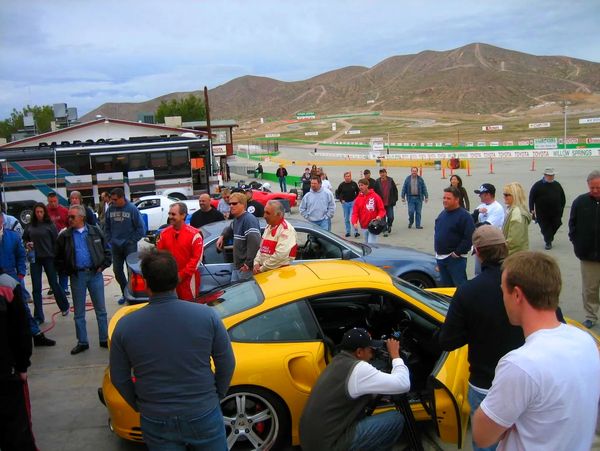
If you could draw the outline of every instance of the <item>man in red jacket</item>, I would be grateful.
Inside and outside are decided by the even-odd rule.
[[[370,233],[368,229],[369,223],[374,219],[383,219],[386,215],[386,211],[381,197],[375,193],[374,189],[369,188],[369,181],[365,178],[358,180],[359,193],[354,202],[352,214],[352,223],[356,229],[360,226],[363,231],[366,243],[375,243],[377,239],[377,235]]]
[[[193,227],[185,223],[188,211],[186,203],[180,202],[176,202],[171,205],[168,213],[170,225],[162,231],[157,242],[157,248],[169,251],[176,260],[178,269],[179,283],[176,288],[177,296],[183,300],[192,301],[199,295],[200,289],[200,276],[198,272],[198,266],[201,262],[203,251],[203,238],[199,231]]]

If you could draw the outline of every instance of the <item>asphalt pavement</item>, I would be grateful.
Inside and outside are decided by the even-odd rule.
[[[57,341],[56,347],[34,348],[29,377],[33,427],[39,449],[51,451],[144,450],[145,446],[124,441],[110,432],[107,426],[107,411],[98,399],[97,389],[101,384],[104,370],[108,362],[108,350],[99,347],[94,310],[87,312],[87,320],[90,349],[73,357],[69,352],[76,343],[73,315],[62,317],[53,299],[46,297],[45,308],[47,322],[41,326],[47,336]],[[563,276],[563,289],[561,297],[561,307],[566,315],[581,321],[584,317],[581,299],[581,285],[579,265],[567,236],[567,222],[571,203],[577,195],[587,191],[585,178],[592,169],[599,166],[597,159],[549,159],[536,161],[537,171],[530,171],[531,162],[527,160],[506,160],[497,162],[491,175],[487,161],[472,161],[470,177],[465,170],[459,170],[473,207],[477,205],[477,196],[472,192],[483,182],[493,183],[500,195],[504,183],[519,181],[527,189],[540,178],[544,167],[553,166],[558,172],[556,179],[562,184],[567,196],[567,205],[563,219],[563,224],[556,237],[553,250],[547,251],[558,260]],[[428,187],[430,199],[423,209],[423,230],[407,229],[407,208],[399,202],[396,208],[396,219],[392,233],[388,238],[380,237],[380,242],[411,247],[433,253],[433,221],[441,210],[442,189],[449,184],[448,179],[441,179],[441,172],[431,169],[424,169],[424,177]],[[105,271],[105,294],[109,318],[120,308],[117,304],[120,292],[111,270]],[[530,228],[530,249],[543,251],[544,245],[538,226],[533,223]],[[342,180],[342,174],[346,168],[342,165],[325,167],[331,182],[335,188]],[[284,148],[282,154],[286,158],[304,160],[311,157],[309,149],[294,149]],[[425,449],[455,449],[455,446],[441,445],[426,437],[434,437],[433,429],[426,427]],[[339,207],[333,222],[333,233],[344,234],[343,215]],[[400,184],[409,173],[409,168],[395,168],[387,173]],[[304,164],[287,168],[291,175],[299,175],[303,172]],[[372,162],[359,169],[369,168],[376,177],[378,166]],[[265,163],[265,172],[274,171],[275,163]],[[469,276],[473,273],[473,259],[469,259]],[[600,325],[595,325],[594,331],[600,334]],[[471,450],[470,441],[462,449]],[[291,216],[299,216],[296,207]],[[600,449],[598,438],[594,449]],[[354,173],[354,180],[358,179],[360,174]],[[396,449],[404,449],[402,444]]]

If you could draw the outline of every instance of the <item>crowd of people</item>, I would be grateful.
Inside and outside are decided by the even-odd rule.
[[[514,181],[502,187],[505,208],[496,199],[496,186],[485,182],[474,191],[481,201],[471,213],[468,194],[459,176],[453,175],[443,193],[443,208],[434,223],[434,248],[443,285],[457,287],[445,322],[436,337],[441,348],[449,351],[469,344],[470,375],[468,400],[471,407],[474,447],[493,447],[500,441],[506,449],[528,449],[531,444],[547,443],[549,449],[586,449],[594,431],[600,393],[600,366],[597,349],[589,336],[564,323],[558,304],[562,277],[555,260],[547,254],[529,251],[529,223],[537,220],[548,252],[560,225],[566,198],[552,168],[545,168],[543,178],[531,187],[528,198],[522,185]],[[224,190],[217,209],[211,206],[208,194],[199,196],[200,208],[186,225],[187,204],[175,201],[169,210],[169,226],[161,232],[156,251],[142,257],[142,269],[150,297],[150,306],[121,320],[114,334],[110,358],[112,382],[129,404],[142,414],[142,429],[150,447],[172,440],[199,446],[220,446],[225,439],[217,404],[226,392],[235,364],[228,336],[219,319],[207,307],[175,300],[195,300],[200,292],[198,266],[203,254],[203,239],[198,227],[224,218],[232,220],[217,241],[217,249],[233,246],[233,282],[292,263],[297,251],[296,232],[286,219],[284,205],[277,200],[258,205],[249,189],[235,192]],[[56,193],[48,193],[48,204],[35,203],[30,224],[24,230],[16,219],[2,212],[0,218],[0,322],[8,333],[1,337],[4,350],[0,379],[10,381],[2,395],[16,414],[5,424],[20,432],[29,428],[21,386],[25,381],[32,346],[54,346],[39,328],[45,321],[42,298],[42,271],[46,276],[54,299],[63,317],[73,311],[77,343],[70,353],[75,355],[90,349],[85,317],[88,292],[98,324],[98,346],[108,348],[108,330],[103,271],[111,265],[122,294],[119,304],[125,303],[126,276],[122,268],[146,231],[140,211],[126,199],[123,190],[118,188],[103,194],[96,214],[83,204],[80,192],[71,192],[68,207],[62,206]],[[400,355],[398,342],[389,339],[386,345],[392,360],[392,374],[384,374],[369,365],[373,344],[367,330],[351,329],[344,336],[341,349],[316,383],[302,418],[300,434],[304,449],[319,449],[326,442],[329,449],[383,449],[397,441],[404,423],[396,412],[364,418],[362,412],[374,393],[406,393],[410,387],[409,372]],[[346,237],[363,235],[365,242],[374,243],[380,230],[385,237],[391,233],[398,199],[408,205],[407,228],[423,229],[421,210],[429,198],[426,182],[413,167],[400,188],[382,167],[376,180],[367,169],[356,183],[348,171],[335,191],[324,172],[315,167],[304,172],[302,183],[310,183],[298,208],[302,217],[329,231],[338,199],[342,205]],[[600,279],[600,171],[594,170],[587,176],[588,191],[573,200],[569,220],[569,236],[581,266],[586,328],[592,328],[598,320]],[[137,373],[160,374],[164,377],[196,378],[211,389],[193,398],[187,393],[165,393],[152,382],[131,384],[131,369]],[[162,331],[170,328],[179,333],[161,334],[160,350],[176,364],[171,368],[151,363],[143,350],[157,338],[145,324],[155,322]],[[192,368],[178,351],[182,337],[192,337],[201,367]],[[181,438],[182,426],[197,418],[205,418],[215,432],[204,436],[195,430]],[[476,256],[476,277],[468,280],[465,263],[470,252]],[[30,262],[32,295],[25,289],[26,259]],[[26,431],[20,449],[36,449]],[[287,190],[283,165],[278,170],[281,191]],[[264,217],[267,225],[262,235],[257,217]],[[155,426],[180,412],[167,426]],[[33,298],[33,315],[27,304]],[[584,444],[579,448],[569,446],[575,442]],[[211,358],[217,369],[210,370]]]

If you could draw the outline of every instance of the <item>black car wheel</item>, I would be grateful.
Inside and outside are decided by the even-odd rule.
[[[237,387],[230,390],[226,396],[221,401],[221,405],[226,433],[228,449],[243,450],[259,450],[278,449],[284,444],[288,437],[290,426],[289,414],[281,400],[271,393],[258,387]]]
[[[426,289],[427,288],[434,288],[437,286],[432,279],[428,276],[422,273],[416,272],[410,272],[400,275],[399,277],[404,280],[420,288]]]

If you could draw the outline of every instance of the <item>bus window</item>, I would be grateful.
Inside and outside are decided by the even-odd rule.
[[[97,173],[105,173],[116,172],[113,166],[113,155],[96,155],[95,158],[95,165]]]
[[[113,156],[113,167],[115,172],[126,172],[126,168],[128,157],[127,159],[127,155],[117,154]]]
[[[178,150],[170,152],[171,163],[169,173],[173,175],[185,176],[190,177],[190,170],[188,156],[188,152],[185,150]]]
[[[150,152],[150,167],[154,170],[156,174],[162,173],[163,174],[167,172],[168,168],[167,156],[166,152]]]
[[[91,172],[88,156],[79,153],[75,154],[69,153],[64,153],[60,152],[62,153],[57,153],[57,157],[58,171],[60,174],[60,167],[66,171],[70,174],[75,175],[79,175],[90,174]]]
[[[147,153],[135,153],[133,154],[129,154],[129,171],[137,171],[144,170],[148,169],[147,160]]]

